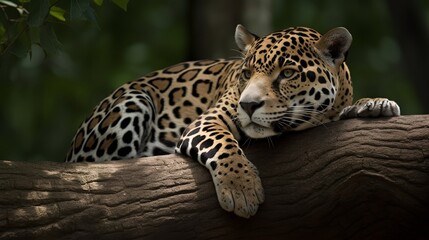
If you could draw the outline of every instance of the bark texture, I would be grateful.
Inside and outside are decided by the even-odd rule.
[[[244,147],[247,155],[259,168],[267,199],[255,217],[246,220],[220,209],[209,173],[194,161],[175,155],[170,155],[133,160],[95,164],[71,164],[47,162],[34,163],[13,161],[0,161],[0,239],[212,239],[429,239],[429,115],[405,116],[387,119],[349,120],[332,123],[306,131],[290,134],[274,139],[272,144],[265,140],[252,142]]]

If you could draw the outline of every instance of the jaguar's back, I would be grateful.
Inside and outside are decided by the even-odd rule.
[[[227,73],[233,71],[241,64],[241,59],[233,60],[205,60],[181,63],[149,74],[137,80],[124,84],[103,100],[93,110],[92,114],[82,123],[73,140],[66,161],[70,162],[118,160],[119,159],[166,154],[174,152],[174,148],[181,134],[187,126],[216,102],[227,88],[235,84],[230,78],[227,82]]]

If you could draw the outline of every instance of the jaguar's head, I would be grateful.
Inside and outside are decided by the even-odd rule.
[[[241,95],[239,101],[237,121],[241,129],[251,138],[262,138],[280,134],[286,131],[300,130],[319,125],[321,116],[333,106],[338,90],[340,68],[344,68],[346,56],[353,38],[346,28],[337,27],[322,35],[312,29],[302,27],[292,28],[270,34],[264,37],[260,38],[246,30],[242,25],[238,25],[235,34],[236,43],[243,53],[244,59],[241,71],[240,87]]]

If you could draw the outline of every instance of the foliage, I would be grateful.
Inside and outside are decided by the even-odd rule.
[[[51,24],[59,42],[61,42],[60,49],[54,54],[48,53],[37,43],[31,45],[31,55],[23,53],[21,58],[9,51],[0,56],[0,108],[0,159],[35,161],[39,160],[62,161],[75,131],[97,103],[120,85],[151,71],[185,60],[188,51],[186,29],[187,18],[185,14],[187,6],[180,1],[174,1],[168,4],[164,1],[130,1],[126,12],[112,1],[104,1],[101,7],[91,2],[90,6],[94,9],[97,23],[86,20],[63,22],[48,16],[44,24]]]
[[[0,0],[0,6],[1,10],[0,17],[0,56],[10,51],[19,57],[24,57],[28,54],[32,55],[31,46],[35,44],[39,45],[46,54],[50,53],[52,54],[57,52],[61,45],[57,38],[55,31],[54,26],[62,24],[66,24],[75,21],[89,21],[96,25],[97,22],[93,6],[102,6],[105,0],[72,0],[68,1],[50,0]],[[110,0],[115,4],[126,11],[129,0]]]

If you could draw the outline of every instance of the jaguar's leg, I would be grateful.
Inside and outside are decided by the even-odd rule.
[[[234,211],[237,215],[247,218],[254,215],[257,211],[258,207],[264,200],[263,188],[256,168],[246,157],[240,148],[236,139],[233,133],[237,131],[234,124],[227,114],[220,113],[216,110],[210,110],[195,121],[186,129],[176,147],[176,152],[189,156],[195,160],[197,160],[209,170],[212,176],[219,202],[222,208],[228,211]]]
[[[340,119],[354,118],[363,117],[361,118],[368,117],[385,117],[400,116],[400,109],[399,105],[395,102],[385,98],[361,98],[354,104],[343,109],[340,115]]]

